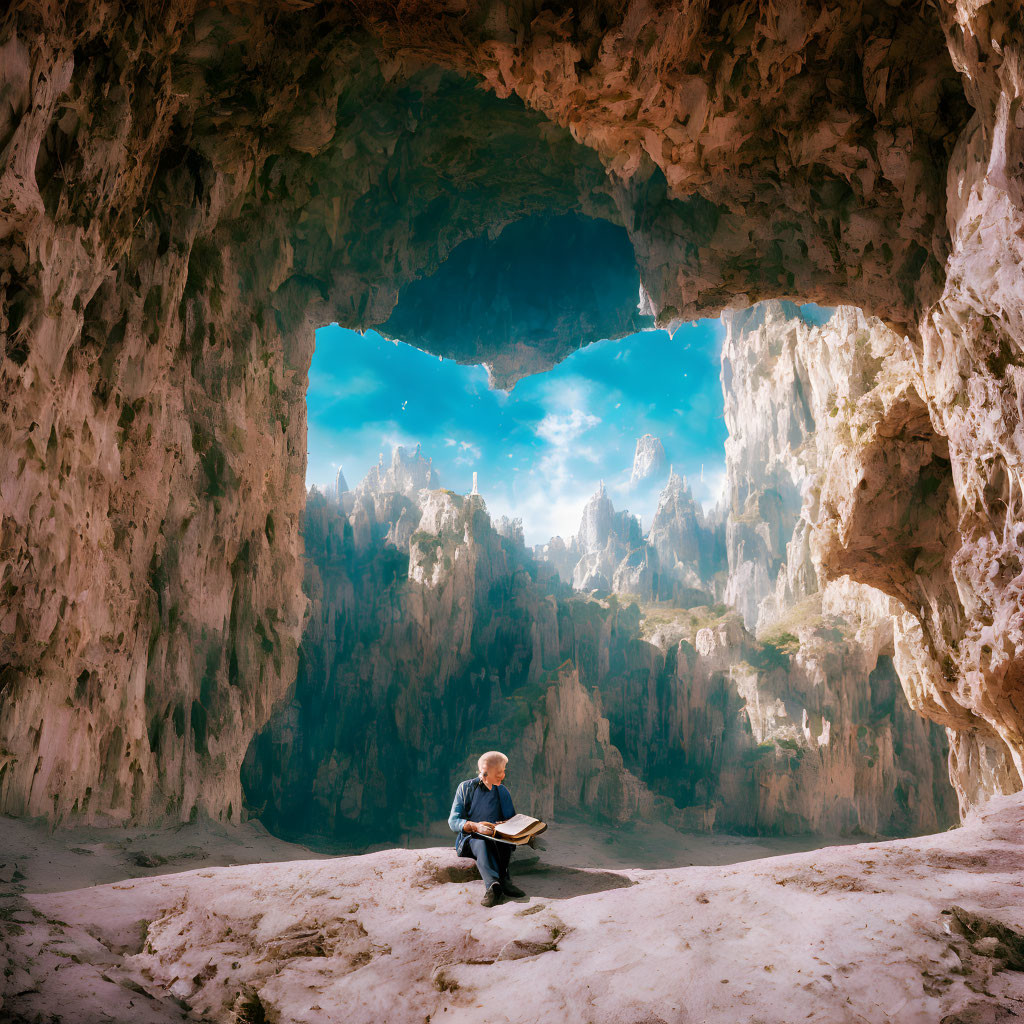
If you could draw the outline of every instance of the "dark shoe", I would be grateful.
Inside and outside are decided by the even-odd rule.
[[[502,900],[502,886],[496,882],[491,885],[486,891],[481,903],[485,907],[493,907]]]
[[[510,878],[500,881],[500,886],[502,893],[506,896],[514,898],[524,897],[526,893],[512,882]]]

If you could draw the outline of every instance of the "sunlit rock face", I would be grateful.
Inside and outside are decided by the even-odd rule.
[[[615,578],[623,562],[627,562],[626,569],[632,569],[631,579],[639,587],[649,592],[653,581],[653,569],[646,554],[639,521],[626,510],[616,512],[603,483],[584,507],[576,540],[581,559],[573,569],[572,581],[574,588],[585,591],[598,590],[607,592],[613,589]],[[629,556],[635,552],[637,557],[631,560]]]
[[[729,513],[727,525],[729,572],[725,601],[742,612],[746,627],[753,631],[771,612],[761,613],[760,604],[775,593],[781,569],[789,563],[787,547],[791,543],[802,505],[802,487],[809,474],[797,453],[816,426],[809,402],[807,370],[794,353],[795,340],[802,324],[796,307],[788,303],[769,302],[736,314],[727,314],[721,373],[727,430],[726,460]],[[787,593],[785,604],[792,604],[818,589],[813,567],[805,580],[794,565],[794,589]],[[795,549],[793,561],[799,565],[799,555]]]
[[[952,775],[965,804],[1019,788],[1010,751],[970,709],[965,691],[948,693],[956,674],[952,654],[963,636],[965,608],[955,589],[952,566],[965,563],[956,528],[963,514],[958,507],[948,438],[935,431],[912,356],[897,335],[860,311],[842,307],[820,328],[802,321],[795,306],[769,303],[728,318],[722,370],[728,425],[727,464],[732,506],[728,527],[730,574],[727,595],[741,608],[749,628],[770,629],[821,588],[827,605],[895,625],[893,657],[911,706],[950,729]],[[865,585],[858,588],[832,583],[850,579]],[[966,392],[959,403],[968,409],[971,397]],[[935,628],[946,647],[934,644]],[[1014,637],[1015,623],[1007,623],[1007,634]]]
[[[906,705],[892,663],[892,622],[829,609],[813,598],[795,610],[780,629],[757,642],[734,613],[703,627],[683,612],[669,613],[674,620],[659,626],[649,620],[645,628],[664,651],[669,700],[646,724],[630,705],[645,706],[643,681],[632,675],[608,712],[614,726],[620,715],[626,735],[611,734],[628,759],[638,758],[638,773],[683,810],[679,820],[686,826],[775,833],[822,832],[909,834],[947,827],[956,817],[956,800],[948,779],[945,739],[938,725],[924,721]]]
[[[440,483],[432,465],[432,459],[423,455],[418,444],[414,450],[398,445],[393,449],[390,466],[385,466],[383,453],[379,455],[378,465],[370,470],[359,485],[358,494],[376,497],[396,493],[413,499],[420,491],[434,489]]]
[[[456,246],[526,216],[588,215],[624,228],[635,252],[647,313],[663,323],[775,296],[856,304],[902,330],[906,389],[856,413],[865,444],[845,450],[822,504],[821,565],[888,588],[920,638],[918,705],[956,729],[955,770],[965,801],[1021,782],[1024,595],[1020,584],[1022,268],[1022,32],[1013,1],[905,10],[877,2],[850,12],[809,3],[759,7],[584,5],[578,14],[494,3],[216,6],[149,9],[85,4],[8,9],[1,18],[0,309],[4,353],[0,374],[0,687],[0,808],[19,813],[146,820],[237,811],[237,767],[247,740],[293,681],[303,613],[299,532],[305,459],[304,390],[314,324],[335,320],[356,328],[386,322],[404,284],[433,273]],[[579,346],[579,335],[504,356],[505,383]],[[915,486],[934,477],[940,516],[915,510]],[[912,509],[912,530],[901,537],[894,501]],[[869,541],[876,521],[891,527],[877,551]],[[894,438],[901,464],[885,463]]]
[[[405,551],[421,517],[419,503],[420,493],[439,485],[430,459],[422,455],[418,445],[415,450],[397,446],[393,450],[390,465],[385,466],[383,452],[379,457],[378,466],[372,467],[354,491],[338,495],[337,500],[351,516],[350,523],[356,543],[362,548],[376,542],[384,542]]]
[[[693,603],[708,597],[718,598],[722,596],[722,578],[725,565],[724,535],[722,520],[717,509],[706,514],[694,498],[685,478],[672,471],[660,496],[654,517],[647,535],[647,543],[656,553],[660,576],[654,596],[680,604]]]

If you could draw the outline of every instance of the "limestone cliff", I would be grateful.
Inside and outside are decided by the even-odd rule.
[[[532,815],[552,822],[559,813],[574,811],[609,821],[621,822],[636,818],[650,818],[655,814],[656,800],[646,785],[625,767],[620,750],[610,741],[609,722],[603,714],[599,689],[588,690],[580,683],[579,672],[572,661],[566,661],[555,672],[508,697],[504,705],[496,707],[497,719],[474,736],[472,750],[492,749],[505,741],[516,788]],[[476,773],[472,756],[463,764],[466,778]]]
[[[668,465],[664,447],[661,439],[649,434],[645,434],[637,440],[630,480],[631,486],[652,478],[656,480],[664,477]]]
[[[664,489],[659,497],[657,508],[646,538],[648,546],[656,553],[660,579],[653,596],[679,604],[687,604],[722,596],[722,577],[726,564],[722,523],[716,511],[706,514],[694,497],[685,478],[671,470]]]
[[[727,525],[729,576],[725,600],[742,611],[748,629],[763,629],[823,585],[811,553],[811,533],[820,512],[821,489],[836,450],[849,436],[843,410],[880,386],[906,377],[896,355],[900,339],[880,322],[848,307],[839,307],[821,326],[803,318],[794,304],[772,301],[741,312],[725,314],[726,336],[723,345],[721,374],[729,436],[726,443],[727,486],[730,508]]]
[[[794,306],[769,302],[744,313],[729,316],[721,366],[728,424],[727,467],[732,506],[728,524],[730,576],[726,597],[742,609],[749,628],[767,629],[810,595],[823,589],[825,602],[838,609],[852,600],[851,614],[895,622],[894,659],[911,705],[950,729],[953,775],[965,804],[989,794],[1018,789],[1009,751],[986,724],[943,695],[957,664],[949,652],[961,643],[960,601],[951,595],[951,572],[963,555],[951,541],[959,515],[947,440],[935,432],[918,383],[914,361],[900,338],[878,321],[850,308],[839,308],[822,327],[803,322]],[[870,500],[871,516],[839,528],[839,517]],[[876,590],[835,585],[847,577]],[[933,622],[942,622],[942,644],[936,644]]]
[[[436,489],[419,494],[416,527],[402,549],[394,543],[393,524],[382,523],[360,535],[352,526],[367,509],[348,512],[317,494],[308,502],[304,535],[309,557],[306,586],[313,610],[302,643],[294,698],[253,742],[244,773],[248,800],[270,828],[292,834],[313,833],[362,839],[395,838],[438,817],[447,805],[462,761],[485,740],[518,751],[533,794],[547,814],[576,807],[620,821],[651,807],[651,797],[623,766],[621,755],[608,741],[608,725],[571,670],[554,672],[571,649],[559,601],[546,593],[519,537],[510,540],[494,530],[481,498]],[[395,788],[395,779],[416,776],[416,786]],[[541,683],[557,676],[550,692]]]
[[[404,284],[430,276],[462,242],[497,235],[513,219],[573,216],[627,236],[637,267],[619,265],[618,284],[642,282],[644,311],[664,324],[773,296],[858,305],[898,329],[901,381],[840,411],[851,430],[824,484],[814,543],[825,579],[847,574],[899,600],[903,636],[916,638],[913,674],[900,672],[916,708],[954,729],[955,774],[965,803],[1020,784],[1024,771],[1024,588],[1021,581],[1024,237],[1024,34],[1015,0],[896,7],[880,2],[826,9],[813,2],[717,7],[626,2],[563,8],[498,2],[197,5],[37,4],[17,0],[0,14],[0,661],[0,808],[18,813],[145,819],[236,812],[241,751],[292,682],[303,617],[299,529],[305,460],[303,395],[314,324],[337,320],[353,328],[386,322]],[[587,339],[576,328],[596,304],[609,315],[590,324],[632,323],[633,310],[608,310],[583,273],[569,294],[552,287],[530,310],[547,309],[555,326],[530,344],[422,338],[427,349],[491,365],[500,384],[553,363]],[[501,247],[485,249],[484,277],[507,273]]]

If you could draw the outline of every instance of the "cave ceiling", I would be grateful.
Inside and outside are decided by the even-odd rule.
[[[937,18],[927,5],[772,5],[634,4],[568,8],[538,4],[269,5],[175,6],[165,22],[138,12],[121,28],[111,9],[70,8],[65,28],[72,51],[70,112],[52,130],[35,169],[43,200],[56,212],[64,181],[68,219],[87,218],[104,194],[88,195],[89,166],[75,166],[79,105],[133,150],[148,144],[161,157],[150,185],[132,192],[107,175],[113,214],[161,222],[161,210],[174,207],[175,169],[188,168],[201,195],[205,178],[227,177],[235,194],[217,218],[218,244],[244,244],[245,274],[254,291],[270,296],[285,328],[304,314],[359,327],[386,321],[402,283],[432,273],[454,247],[524,216],[580,212],[625,225],[652,307],[664,323],[775,295],[829,303],[852,302],[905,327],[940,293],[950,243],[945,218],[945,166],[971,111]],[[143,56],[153,59],[140,78],[134,63]]]
[[[574,349],[602,338],[618,338],[648,327],[654,319],[638,309],[639,277],[629,239],[623,228],[608,222],[570,214],[544,218],[528,217],[506,226],[496,239],[475,238],[458,245],[434,275],[407,282],[381,334],[465,363],[487,363],[492,386],[504,387],[514,383],[525,360],[535,370],[548,369]]]

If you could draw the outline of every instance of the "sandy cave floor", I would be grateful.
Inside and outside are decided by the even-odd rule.
[[[981,1024],[1024,1018],[1024,796],[995,800],[960,828],[934,836],[791,852],[807,842],[682,835],[667,829],[601,830],[570,823],[551,829],[546,852],[513,870],[528,896],[488,910],[478,905],[482,884],[436,833],[422,838],[426,848],[383,850],[359,856],[327,857],[271,837],[255,822],[236,829],[205,824],[176,829],[57,832],[12,819],[0,819],[0,960],[5,963],[0,1021],[145,1022],[193,1020],[292,1022],[593,1022],[597,1024],[675,1024],[679,1022],[901,1022]]]

